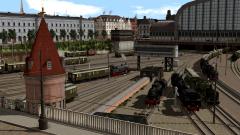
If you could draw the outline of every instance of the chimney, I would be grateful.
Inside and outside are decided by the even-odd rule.
[[[144,16],[143,19],[146,19],[146,16]]]

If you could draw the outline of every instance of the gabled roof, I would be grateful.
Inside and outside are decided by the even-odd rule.
[[[66,72],[65,71],[60,61],[60,58],[58,54],[56,46],[54,43],[44,18],[42,18],[38,31],[36,35],[35,41],[32,48],[30,55],[26,59],[26,69],[24,73],[24,75],[31,76],[40,76],[40,51],[41,53],[42,72],[44,76],[57,75],[63,74]],[[52,69],[48,69],[46,64],[50,62],[51,68]]]

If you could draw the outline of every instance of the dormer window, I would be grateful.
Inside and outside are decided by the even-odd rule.
[[[47,69],[50,70],[52,69],[52,64],[51,60],[48,60],[47,63]]]

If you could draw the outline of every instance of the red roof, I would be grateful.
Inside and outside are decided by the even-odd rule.
[[[24,73],[25,75],[32,76],[40,76],[40,51],[41,53],[41,59],[43,75],[46,76],[63,74],[66,72],[65,71],[60,61],[60,57],[59,57],[57,49],[55,44],[54,43],[44,18],[42,18],[38,31],[36,35],[35,41],[32,48],[30,55],[26,59],[26,69]]]

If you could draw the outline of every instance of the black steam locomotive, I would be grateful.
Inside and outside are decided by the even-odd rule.
[[[154,106],[160,103],[160,98],[162,95],[164,89],[166,88],[167,84],[165,80],[155,80],[152,86],[148,92],[148,95],[146,96],[145,103],[147,105]]]
[[[171,77],[171,81],[172,85],[173,86],[178,88],[178,97],[183,105],[187,110],[192,112],[196,111],[200,111],[199,110],[201,106],[201,97],[199,93],[194,89],[190,88],[185,82],[182,76],[177,73],[173,73]]]
[[[210,82],[201,78],[200,77],[195,71],[189,68],[188,67],[185,71],[185,76],[184,80],[187,85],[191,88],[194,89],[199,93],[201,97],[202,103],[208,106],[217,105],[219,104],[219,94],[216,90],[216,94]]]

